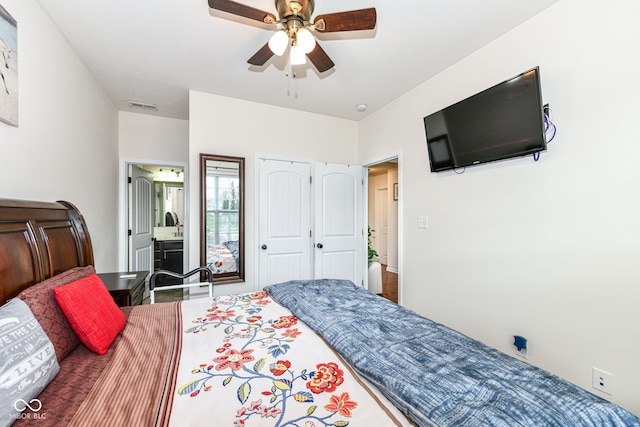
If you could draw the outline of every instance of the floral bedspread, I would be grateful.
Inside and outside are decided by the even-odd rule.
[[[182,305],[183,326],[183,346],[170,420],[170,425],[261,426],[294,426],[298,427],[349,426],[379,426],[410,425],[408,421],[378,392],[357,376],[321,338],[288,310],[274,302],[265,291],[247,294],[187,301]]]

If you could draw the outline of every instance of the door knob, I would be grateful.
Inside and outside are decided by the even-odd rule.
[[[263,244],[261,247],[262,250],[266,250],[267,249],[267,245]]]
[[[315,246],[320,249],[324,248],[323,247],[323,244],[321,243],[319,243]]]

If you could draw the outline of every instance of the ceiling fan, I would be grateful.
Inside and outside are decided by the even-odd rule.
[[[229,0],[208,0],[210,8],[269,24],[277,25],[277,31],[266,44],[253,55],[247,62],[253,65],[259,66],[263,65],[275,54],[281,56],[290,46],[290,60],[293,65],[305,63],[305,54],[320,73],[332,68],[335,64],[317,42],[310,30],[317,31],[321,33],[374,29],[376,25],[376,8],[371,8],[326,14],[316,16],[312,24],[311,17],[313,13],[315,0],[274,0],[279,19],[273,14],[239,3]]]

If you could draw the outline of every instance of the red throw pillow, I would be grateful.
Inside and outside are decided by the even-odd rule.
[[[124,314],[115,303],[109,292],[101,280],[95,273],[89,276],[63,286],[53,288],[54,295],[61,309],[75,333],[88,349],[100,355],[105,354],[115,338],[124,328],[126,320]]]

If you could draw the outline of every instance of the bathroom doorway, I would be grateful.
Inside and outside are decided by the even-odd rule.
[[[121,225],[124,229],[120,241],[120,271],[147,271],[151,274],[158,269],[166,269],[182,273],[188,259],[188,226],[187,219],[189,214],[188,203],[188,180],[185,180],[187,164],[146,162],[140,161],[122,160],[121,171],[123,179],[121,189],[123,210],[121,209]],[[165,242],[171,242],[171,266],[163,265],[164,255],[157,250],[163,246]],[[145,297],[148,297],[148,283],[145,289]],[[179,252],[175,249],[180,245]]]

